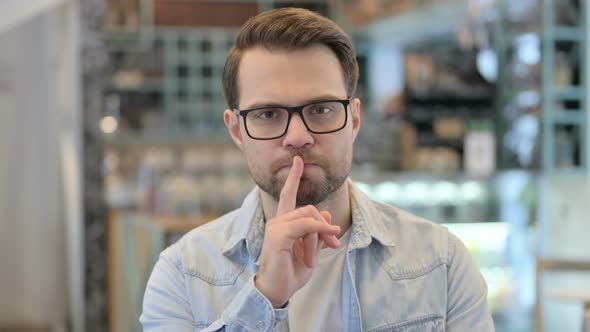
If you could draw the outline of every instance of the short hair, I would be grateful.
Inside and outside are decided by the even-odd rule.
[[[245,51],[252,48],[261,46],[270,49],[278,49],[291,50],[302,49],[318,44],[326,46],[336,55],[342,68],[343,77],[347,91],[348,97],[352,97],[356,91],[359,74],[355,51],[350,38],[335,22],[314,12],[300,8],[282,8],[261,13],[249,19],[241,28],[235,40],[235,44],[228,53],[223,73],[223,89],[226,102],[230,109],[237,109],[239,102],[238,72],[241,59]]]

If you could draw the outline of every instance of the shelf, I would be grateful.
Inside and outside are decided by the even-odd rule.
[[[136,85],[121,85],[114,82],[111,82],[105,86],[105,90],[110,91],[126,92],[147,93],[162,93],[164,88],[162,80],[155,79],[153,80],[147,80],[140,84]]]
[[[569,87],[567,88],[554,88],[554,90],[553,97],[557,100],[580,100],[584,97],[584,92],[581,87]]]
[[[585,121],[585,114],[581,111],[575,111],[569,110],[571,111],[558,111],[553,114],[553,120],[554,124],[565,125],[584,125]]]
[[[152,106],[144,109],[159,109],[162,116],[162,130],[150,130],[146,133],[131,131],[105,136],[105,141],[116,144],[137,144],[144,140],[149,144],[195,144],[211,139],[228,143],[229,139],[223,124],[222,113],[226,107],[224,97],[220,94],[223,63],[219,59],[224,59],[234,41],[236,30],[223,28],[168,28],[154,27],[150,32],[140,28],[139,34],[113,33],[103,33],[108,46],[119,43],[124,47],[115,52],[121,52],[123,67],[138,63],[130,68],[113,68],[115,73],[104,86],[104,92],[109,93],[129,94],[133,97],[145,98]],[[141,62],[134,62],[134,56],[144,53],[153,52],[147,60],[149,68],[141,68]],[[129,71],[128,76],[120,75],[125,71]],[[145,76],[141,72],[153,73]]]
[[[428,134],[418,134],[416,142],[419,147],[444,147],[463,148],[464,142],[462,138],[453,139],[441,138]]]
[[[413,123],[433,123],[434,120],[441,119],[466,119],[470,120],[477,119],[492,119],[495,115],[493,108],[462,108],[440,107],[415,107],[409,106],[405,114],[405,119]]]
[[[197,217],[188,217],[168,215],[154,215],[139,211],[129,213],[129,212],[122,213],[112,212],[111,218],[118,222],[123,214],[128,218],[140,220],[143,222],[153,223],[157,225],[165,232],[180,232],[185,233],[197,227],[214,220],[220,216],[216,214],[208,214]]]
[[[382,45],[395,45],[402,46],[444,35],[455,34],[458,22],[462,22],[469,17],[468,9],[469,7],[466,0],[454,0],[436,4],[423,6],[399,15],[377,20],[367,25],[364,32],[371,37],[373,42]],[[434,19],[436,24],[432,24]]]
[[[493,94],[488,90],[484,88],[479,89],[467,90],[462,91],[448,90],[437,90],[427,89],[423,90],[413,89],[408,89],[406,93],[408,102],[433,103],[446,103],[446,102],[455,104],[460,103],[491,103],[494,101]]]
[[[0,33],[10,29],[34,17],[50,10],[68,1],[64,0],[2,0],[0,3]]]
[[[542,58],[543,96],[542,109],[545,122],[541,135],[542,140],[541,151],[543,172],[547,175],[553,175],[576,172],[587,172],[588,164],[588,146],[586,129],[587,123],[587,82],[582,77],[577,84],[562,86],[556,86],[554,80],[559,74],[555,64],[558,53],[569,59],[577,59],[577,63],[573,70],[582,72],[582,76],[586,75],[584,71],[587,66],[587,52],[585,48],[587,20],[585,1],[581,1],[577,4],[565,2],[561,8],[556,7],[556,0],[549,0],[543,7],[543,29]],[[574,140],[576,147],[572,165],[564,169],[559,167],[559,153],[555,138],[560,126],[576,126],[580,127],[580,132]],[[565,25],[556,22],[563,9],[569,5],[568,9],[579,16],[574,25]],[[578,44],[557,49],[557,45],[569,42],[569,44]],[[564,111],[559,109],[558,103],[563,103],[565,107]]]
[[[103,135],[103,138],[107,145],[122,146],[145,145],[223,145],[232,144],[229,134],[224,130],[218,133],[212,134],[193,134],[178,132],[179,133],[161,131],[152,133],[142,132],[130,133],[119,133]]]
[[[103,38],[107,41],[124,41],[128,42],[137,40],[140,36],[140,32],[139,29],[134,29],[119,28],[112,30],[103,30],[102,33]]]
[[[554,32],[554,39],[560,41],[583,41],[585,37],[585,33],[582,28],[574,27],[565,27],[556,27],[553,32]]]

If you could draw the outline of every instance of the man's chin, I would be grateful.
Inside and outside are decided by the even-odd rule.
[[[324,200],[327,193],[321,193],[316,189],[321,187],[309,181],[301,181],[298,192],[297,197],[296,205],[299,206],[312,205],[316,205],[320,203]]]
[[[339,178],[332,178],[321,181],[311,181],[305,180],[301,181],[298,192],[296,206],[317,205],[323,202],[336,192],[345,182],[346,177],[341,177]]]

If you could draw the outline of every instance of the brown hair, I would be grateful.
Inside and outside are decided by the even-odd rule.
[[[343,74],[348,96],[352,97],[356,91],[358,78],[358,65],[355,52],[350,38],[336,23],[329,19],[308,10],[299,8],[283,8],[265,12],[251,18],[241,27],[234,44],[227,57],[223,74],[223,87],[225,99],[230,109],[238,109],[238,71],[241,58],[246,50],[259,46],[271,49],[280,49],[291,50],[309,47],[315,44],[325,45],[332,50],[337,57],[343,70]]]

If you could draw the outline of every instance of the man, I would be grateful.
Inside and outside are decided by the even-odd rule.
[[[229,108],[223,116],[232,139],[243,153],[257,186],[238,209],[190,232],[162,253],[147,285],[141,322],[145,331],[437,331],[493,331],[493,324],[486,303],[487,288],[473,260],[459,240],[442,227],[390,206],[371,201],[348,179],[352,158],[353,144],[360,127],[360,100],[354,97],[358,76],[358,68],[350,38],[332,21],[304,9],[282,9],[259,14],[243,26],[227,59],[223,79],[224,91]]]

